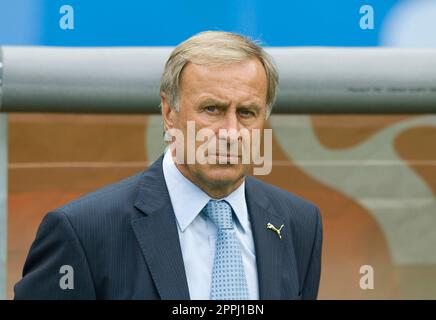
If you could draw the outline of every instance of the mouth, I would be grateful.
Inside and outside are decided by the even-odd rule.
[[[238,163],[241,158],[242,160],[242,156],[237,154],[213,154],[208,156],[211,158],[222,162],[238,161]]]

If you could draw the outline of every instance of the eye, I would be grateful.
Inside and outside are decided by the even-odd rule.
[[[254,117],[255,115],[256,114],[252,111],[247,109],[241,109],[240,108],[239,113],[242,117]]]
[[[212,106],[206,106],[204,109],[209,113],[215,114],[218,113],[219,109],[215,106],[211,105]]]

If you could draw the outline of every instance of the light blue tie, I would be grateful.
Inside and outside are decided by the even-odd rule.
[[[212,273],[211,293],[209,297],[213,300],[245,300],[249,299],[248,294],[248,288],[244,270],[240,245],[239,241],[235,233],[232,216],[232,209],[229,203],[223,200],[210,200],[203,210],[204,214],[217,226],[218,230],[215,255]]]

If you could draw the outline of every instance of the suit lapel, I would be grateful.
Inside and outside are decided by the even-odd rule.
[[[256,257],[258,273],[259,289],[259,295],[261,300],[276,299],[281,299],[281,276],[283,269],[283,261],[285,253],[284,241],[279,239],[277,233],[267,229],[266,224],[271,223],[278,228],[283,223],[283,219],[270,211],[270,205],[268,199],[261,190],[256,190],[252,178],[246,176],[246,199],[251,221],[256,252]]]
[[[162,168],[162,160],[162,155],[143,175],[137,198],[134,206],[145,214],[145,216],[132,221],[132,226],[137,239],[161,299],[190,299],[189,292],[180,245],[175,217],[164,178]]]
[[[189,292],[180,245],[175,217],[162,171],[162,155],[143,175],[137,198],[135,202],[135,207],[144,213],[143,217],[132,221],[133,229],[161,299],[190,299]],[[251,221],[255,246],[260,299],[281,299],[281,274],[283,270],[283,261],[285,253],[285,241],[279,239],[276,233],[265,228],[268,222],[279,228],[283,222],[283,218],[271,212],[269,200],[261,190],[257,190],[255,183],[251,177],[246,177],[246,199]]]

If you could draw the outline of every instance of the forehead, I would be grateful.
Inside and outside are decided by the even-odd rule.
[[[200,65],[192,63],[188,63],[185,67],[181,75],[180,84],[181,94],[194,96],[203,95],[208,93],[218,95],[247,95],[253,98],[262,99],[266,101],[267,85],[267,79],[265,70],[261,62],[257,59],[249,59],[244,61],[229,64],[213,65]]]

